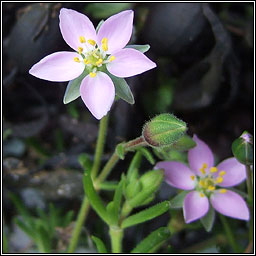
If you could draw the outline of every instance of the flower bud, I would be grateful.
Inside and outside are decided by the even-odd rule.
[[[253,163],[253,154],[252,135],[250,134],[246,131],[244,131],[240,137],[235,140],[232,144],[232,151],[234,155],[238,161],[245,165],[252,165]]]
[[[167,114],[161,114],[155,117],[150,121],[146,123],[143,129],[142,134],[143,137],[145,141],[149,146],[154,147],[158,147],[171,145],[184,135],[187,129],[186,123],[181,120],[180,120],[173,115],[171,114],[165,113]]]

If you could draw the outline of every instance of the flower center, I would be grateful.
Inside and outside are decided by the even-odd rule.
[[[82,62],[85,64],[85,68],[89,71],[91,77],[95,77],[97,71],[101,70],[103,66],[110,62],[115,60],[115,56],[105,53],[108,49],[108,39],[104,37],[101,41],[101,45],[97,45],[97,44],[94,40],[90,39],[86,40],[84,36],[79,36],[79,40],[83,47],[78,47],[78,53],[79,53],[81,57],[76,57],[72,60],[79,63]]]
[[[219,172],[218,171],[219,170],[215,167],[211,167],[208,174],[206,174],[206,171],[207,165],[205,162],[200,170],[203,175],[204,176],[198,176],[192,175],[190,179],[195,180],[197,177],[197,181],[196,190],[199,191],[201,196],[204,197],[205,195],[209,197],[216,188],[218,185],[222,183],[224,179],[223,176],[227,173],[223,170],[221,170],[218,174],[218,176],[217,177],[213,177],[213,173]],[[226,189],[220,189],[219,192],[222,193],[226,193]]]

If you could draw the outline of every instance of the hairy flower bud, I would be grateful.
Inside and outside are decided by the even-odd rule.
[[[143,127],[142,135],[145,141],[149,146],[154,147],[158,147],[171,145],[184,135],[187,129],[186,123],[179,119],[174,116],[174,115],[166,113],[167,114],[161,114],[155,117],[151,120],[145,124],[144,129]]]

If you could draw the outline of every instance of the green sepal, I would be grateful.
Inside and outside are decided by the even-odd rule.
[[[115,92],[117,96],[125,101],[130,104],[135,104],[134,97],[129,86],[125,80],[125,79],[117,77],[113,75],[107,71],[106,72],[113,82],[115,87]]]
[[[73,80],[69,81],[69,82],[66,89],[63,100],[64,105],[65,104],[67,104],[73,101],[79,97],[80,97],[80,87],[82,80],[90,73],[86,70],[88,69],[84,69],[83,73],[77,78]]]
[[[135,214],[128,217],[122,222],[121,227],[121,228],[125,228],[139,224],[147,221],[157,217],[169,210],[170,206],[170,205],[169,201],[166,201],[159,203],[147,209],[143,210],[138,213]]]
[[[146,44],[147,45],[128,45],[124,48],[131,48],[139,51],[143,53],[147,52],[150,48],[150,45]]]
[[[104,22],[104,20],[101,20],[98,24],[96,28],[96,32],[97,34],[100,28]]]
[[[94,242],[97,248],[98,253],[108,253],[108,252],[105,245],[102,240],[95,236],[91,236],[91,238]]]
[[[152,253],[156,251],[170,236],[171,235],[169,229],[165,227],[162,227],[154,231],[150,234],[135,247],[131,252],[132,253]]]
[[[184,200],[186,196],[190,191],[185,191],[185,190],[181,192],[180,193],[170,200],[170,207],[173,208],[182,208],[183,206]]]
[[[141,147],[137,150],[141,152],[144,157],[148,160],[151,165],[154,165],[155,164],[155,160],[153,156],[150,151],[146,148],[145,147]]]
[[[208,213],[202,218],[200,220],[204,227],[207,232],[210,232],[212,229],[215,218],[215,211],[211,205],[210,206]]]

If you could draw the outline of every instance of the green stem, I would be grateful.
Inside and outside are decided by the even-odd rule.
[[[251,216],[255,216],[253,214],[253,209],[252,205],[253,201],[253,192],[252,175],[251,169],[249,165],[246,165],[247,178],[246,183],[247,181],[248,200],[248,203],[250,211],[250,215],[249,232],[249,240],[250,242],[253,238],[253,232],[254,228],[253,221],[253,217]]]
[[[69,246],[67,252],[69,253],[73,253],[76,248],[82,228],[89,211],[90,207],[90,205],[88,200],[85,196],[84,198],[79,212],[77,219],[74,230],[73,231]]]
[[[108,123],[108,115],[103,117],[100,121],[98,135],[98,137],[95,151],[94,160],[91,172],[92,178],[95,178],[98,172],[100,166],[101,160],[101,158],[103,151],[107,129]],[[68,249],[68,253],[73,253],[77,245],[81,232],[83,226],[86,218],[88,214],[89,210],[90,207],[89,202],[86,197],[84,197],[79,213],[77,219],[72,235]]]
[[[109,234],[110,234],[111,239],[112,253],[121,253],[122,251],[122,245],[123,233],[123,229],[117,226],[110,226]]]
[[[93,165],[91,171],[92,179],[94,179],[96,177],[99,170],[100,165],[101,161],[101,157],[103,152],[107,130],[108,122],[108,115],[105,115],[100,121],[98,136],[95,153],[94,156],[94,160]]]
[[[235,239],[234,234],[231,229],[227,220],[223,215],[219,214],[220,219],[223,225],[227,238],[230,245],[233,249],[235,253],[236,253],[240,252],[239,247]]]

